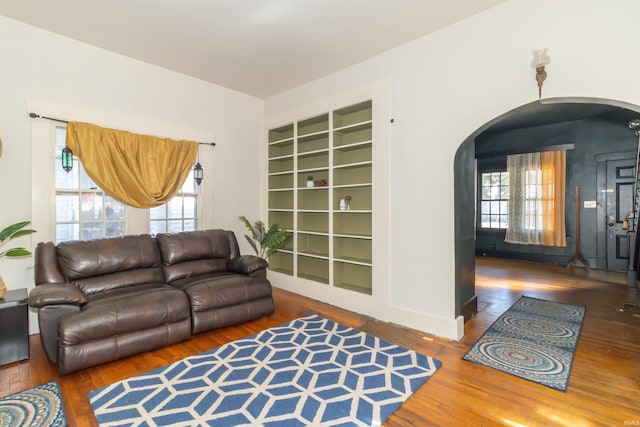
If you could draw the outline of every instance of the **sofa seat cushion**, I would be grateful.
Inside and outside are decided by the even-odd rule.
[[[171,284],[180,288],[189,296],[193,313],[224,307],[232,306],[262,298],[271,296],[272,290],[270,283],[265,279],[259,279],[244,275],[225,273],[205,275],[182,279]]]
[[[168,289],[166,284],[162,282],[154,282],[152,283],[147,283],[139,285],[131,286],[124,288],[117,288],[107,291],[88,295],[88,299],[90,303],[99,302],[104,302],[132,297],[141,294],[145,294],[156,289],[164,289],[165,292]]]
[[[102,339],[150,329],[159,326],[179,322],[190,318],[190,308],[188,299],[182,291],[168,285],[151,284],[147,287],[143,285],[134,287],[127,292],[126,288],[104,293],[99,298],[95,298],[86,305],[82,311],[64,318],[59,322],[59,344],[63,346],[71,346]]]

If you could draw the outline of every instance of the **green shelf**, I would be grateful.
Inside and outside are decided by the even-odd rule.
[[[268,166],[268,218],[270,224],[276,223],[294,233],[294,238],[287,247],[273,255],[269,265],[271,269],[319,283],[371,296],[373,289],[372,277],[373,255],[372,219],[373,205],[373,104],[370,99],[306,118],[268,130],[269,153]],[[351,198],[349,210],[340,210],[340,199]],[[307,186],[308,176],[312,176],[315,185]]]

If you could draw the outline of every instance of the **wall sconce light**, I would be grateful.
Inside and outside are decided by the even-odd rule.
[[[62,167],[67,173],[71,171],[73,167],[73,154],[71,150],[66,145],[65,147],[62,151],[61,156],[61,161]]]
[[[537,50],[533,51],[533,59],[531,63],[531,67],[536,69],[536,80],[538,85],[539,93],[539,98],[541,98],[541,91],[543,83],[547,76],[547,71],[546,73],[545,68],[550,62],[550,58],[547,52],[547,48]]]
[[[634,131],[635,135],[640,137],[640,119],[634,119],[628,123],[628,127],[632,130]]]
[[[200,185],[203,180],[203,169],[200,163],[198,162],[197,162],[193,169],[194,175],[194,180],[199,187]]]

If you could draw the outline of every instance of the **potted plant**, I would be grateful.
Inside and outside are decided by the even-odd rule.
[[[309,175],[307,178],[307,187],[314,187],[313,175]]]
[[[278,224],[273,224],[267,229],[263,221],[257,220],[252,225],[245,216],[238,217],[252,235],[244,235],[258,257],[266,259],[272,254],[286,245],[293,236],[292,232],[279,228]]]
[[[1,247],[13,239],[19,237],[31,234],[37,232],[34,230],[25,228],[31,221],[23,221],[9,226],[0,231],[0,247]],[[22,247],[18,247],[5,250],[0,253],[0,259],[7,257],[21,257],[31,255],[31,252]],[[6,285],[0,276],[0,298],[4,297],[6,290]]]

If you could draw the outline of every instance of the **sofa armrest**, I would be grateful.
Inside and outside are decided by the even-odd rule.
[[[238,257],[237,257],[230,260],[228,265],[229,271],[233,272],[247,275],[251,275],[257,271],[266,269],[268,265],[267,261],[254,255],[243,255]]]
[[[28,302],[31,307],[39,308],[49,305],[73,305],[82,306],[88,302],[86,295],[77,287],[75,285],[67,283],[49,283],[47,284],[42,284],[37,286],[29,293]]]

